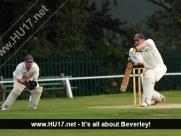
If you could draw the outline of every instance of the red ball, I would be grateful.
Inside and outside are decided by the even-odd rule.
[[[112,86],[116,87],[114,86],[117,86],[117,84],[118,83],[114,82],[113,81]]]

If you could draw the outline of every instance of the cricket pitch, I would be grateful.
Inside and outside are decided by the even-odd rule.
[[[106,106],[92,107],[87,107],[90,108],[140,108],[144,109],[147,108],[145,109],[152,108],[181,108],[181,104],[168,104],[160,103],[156,105],[152,105],[147,107],[141,107],[141,106],[137,104],[138,105],[122,105],[110,106]]]

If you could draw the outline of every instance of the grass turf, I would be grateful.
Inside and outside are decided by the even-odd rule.
[[[101,95],[93,96],[79,97],[75,97],[72,99],[54,98],[56,99],[41,99],[37,110],[30,110],[27,108],[28,100],[16,100],[12,106],[8,111],[0,111],[0,119],[181,119],[181,108],[161,108],[157,109],[147,108],[90,108],[88,107],[110,106],[129,105],[133,105],[133,93],[122,93],[120,94]],[[2,136],[11,135],[15,136],[24,135],[28,136],[29,135],[61,135],[67,136],[72,135],[79,135],[77,136],[85,135],[89,136],[96,135],[96,136],[103,135],[112,135],[110,136],[121,134],[132,135],[133,132],[135,136],[137,135],[158,136],[174,135],[177,136],[181,130],[156,130],[156,132],[153,130],[53,130],[49,129],[45,130],[2,130],[1,128],[0,132]],[[165,104],[179,104],[181,101],[180,97],[181,95],[181,91],[163,91],[162,94],[166,96]]]

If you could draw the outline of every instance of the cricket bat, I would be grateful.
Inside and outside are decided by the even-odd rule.
[[[122,83],[120,87],[120,91],[125,92],[126,92],[127,86],[129,82],[130,76],[133,68],[133,64],[130,62],[128,62],[125,72],[124,77],[122,81]]]

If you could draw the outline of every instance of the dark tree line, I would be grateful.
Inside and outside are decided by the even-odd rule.
[[[83,54],[81,53],[101,53],[112,58],[118,58],[123,57],[124,53],[134,44],[132,40],[133,35],[138,32],[142,32],[141,28],[138,24],[134,23],[128,28],[125,28],[126,20],[113,19],[111,14],[108,12],[110,11],[109,7],[111,0],[102,0],[101,8],[97,10],[95,0],[69,0],[61,7],[65,0],[51,1],[47,0],[35,2],[35,0],[31,1],[15,0],[0,0],[0,15],[1,19],[0,24],[0,35],[3,36],[0,40],[0,57],[9,56],[15,53],[14,55],[19,56],[30,54],[40,58],[52,55]],[[164,49],[168,47],[179,48],[181,44],[180,26],[181,20],[181,8],[180,10],[181,1],[177,0],[146,0],[160,6],[161,10],[157,11],[153,14],[147,17],[144,21],[147,25],[148,29],[145,33],[147,37],[154,38],[158,43],[159,48]],[[116,0],[113,0],[114,4],[118,6]],[[19,20],[13,27],[11,26],[18,20]],[[29,9],[34,3],[35,5],[29,10]],[[27,11],[28,11],[23,17],[22,15]],[[117,42],[119,38],[122,41]]]

